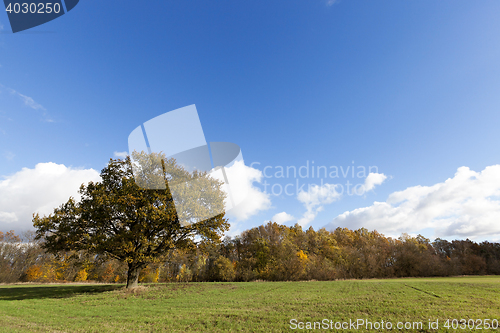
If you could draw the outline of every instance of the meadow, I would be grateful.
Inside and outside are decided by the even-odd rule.
[[[476,329],[481,319],[481,331],[497,332],[494,319],[500,322],[500,276],[476,276],[472,277],[386,279],[291,282],[188,283],[149,284],[133,290],[125,290],[123,285],[82,284],[34,285],[29,284],[7,285],[0,286],[0,332],[286,332],[295,331],[368,332],[372,331],[437,332],[468,332]],[[352,322],[363,320],[363,325],[353,328]],[[429,320],[439,326],[429,327]],[[464,327],[460,319],[468,320]],[[404,326],[400,329],[396,328],[399,323]],[[389,322],[393,329],[387,329]]]

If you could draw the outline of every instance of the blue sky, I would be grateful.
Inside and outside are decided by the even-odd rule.
[[[363,195],[337,195],[333,192],[308,192],[309,196],[263,195],[263,181],[284,186],[297,180],[254,176],[252,186],[260,193],[253,212],[243,219],[232,219],[234,233],[259,224],[284,211],[295,218],[284,224],[295,224],[309,210],[316,214],[305,227],[341,226],[354,227],[366,226],[393,235],[422,232],[428,236],[500,240],[499,222],[489,222],[480,228],[469,225],[500,217],[497,169],[499,162],[500,82],[500,3],[496,1],[342,1],[308,0],[265,1],[99,1],[83,0],[71,12],[51,22],[24,32],[11,34],[6,12],[0,12],[0,151],[0,218],[0,230],[24,228],[30,222],[12,206],[24,201],[36,209],[51,206],[33,197],[28,185],[11,187],[31,175],[37,179],[36,164],[64,165],[68,170],[100,170],[115,153],[127,151],[127,138],[131,131],[147,120],[171,110],[196,103],[207,141],[232,141],[241,147],[246,164],[262,171],[265,166],[302,166],[313,161],[316,166],[374,166],[386,177]],[[413,203],[402,213],[391,199],[389,211],[377,212],[374,202],[386,202],[405,189],[402,202]],[[365,183],[365,178],[323,179],[323,183]],[[431,197],[444,204],[424,212],[420,209]],[[322,183],[317,179],[299,179],[307,185]],[[423,221],[407,225],[410,216],[419,216]],[[457,173],[459,167],[468,167],[472,173]],[[445,223],[449,231],[436,231]],[[468,175],[463,183],[457,175]],[[429,189],[420,194],[418,186]],[[480,173],[488,167],[491,172]],[[62,192],[53,190],[56,197]]]

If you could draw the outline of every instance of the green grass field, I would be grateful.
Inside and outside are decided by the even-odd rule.
[[[447,319],[493,319],[500,321],[500,277],[458,277],[454,278],[428,278],[315,282],[261,282],[239,283],[178,283],[149,285],[145,288],[138,288],[134,293],[124,290],[122,285],[0,285],[0,332],[239,332],[336,331],[351,332],[389,331],[422,332],[470,332],[469,328],[448,329],[444,327]],[[390,322],[394,326],[392,330],[371,330],[362,325],[356,329],[335,329],[335,324],[358,320],[371,321],[373,325]],[[307,322],[328,322],[328,329],[306,330]],[[396,329],[397,322],[406,323],[422,322],[422,328]],[[429,319],[439,324],[438,330],[428,328]],[[481,331],[499,332],[500,329],[485,329],[484,323]],[[299,328],[299,322],[303,322],[304,329]],[[296,319],[293,326],[290,319]]]

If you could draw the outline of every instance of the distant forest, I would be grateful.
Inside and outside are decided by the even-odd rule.
[[[158,263],[152,264],[141,271],[139,281],[145,283],[157,282],[222,281],[252,281],[257,280],[276,281],[324,280],[408,277],[423,277],[469,275],[500,275],[500,244],[487,242],[477,243],[467,239],[450,241],[437,239],[432,242],[421,235],[414,237],[404,234],[397,240],[363,228],[356,230],[338,228],[332,232],[323,229],[315,231],[312,227],[304,231],[299,225],[289,227],[270,222],[246,231],[234,238],[226,238],[219,244],[201,242],[186,250],[170,250]],[[0,232],[0,283],[33,282],[94,281],[110,283],[122,283],[126,281],[127,265],[114,260],[81,252],[65,252],[54,255],[46,253],[41,246],[43,241],[34,241],[34,234],[17,235],[12,231],[5,233]]]

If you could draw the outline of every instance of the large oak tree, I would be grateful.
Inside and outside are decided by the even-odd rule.
[[[128,266],[127,288],[137,286],[140,270],[150,263],[163,260],[168,251],[175,248],[186,248],[192,246],[196,239],[211,242],[218,242],[229,226],[223,212],[225,194],[221,189],[222,184],[205,173],[189,172],[177,165],[173,159],[165,160],[161,154],[148,154],[143,152],[133,154],[133,162],[128,156],[125,160],[111,159],[107,166],[101,171],[102,182],[91,182],[80,187],[81,198],[78,202],[72,197],[48,216],[40,217],[37,213],[32,220],[37,231],[37,238],[44,238],[44,248],[53,254],[62,251],[85,251],[89,253],[108,256],[126,262]],[[183,212],[177,212],[168,182],[176,172],[176,179],[185,179],[184,196],[189,202],[183,202]],[[166,189],[142,189],[137,184],[164,182]],[[191,218],[192,223],[181,223],[178,217],[181,213],[184,220]],[[214,216],[207,219],[198,216]],[[209,212],[218,212],[217,216]]]

